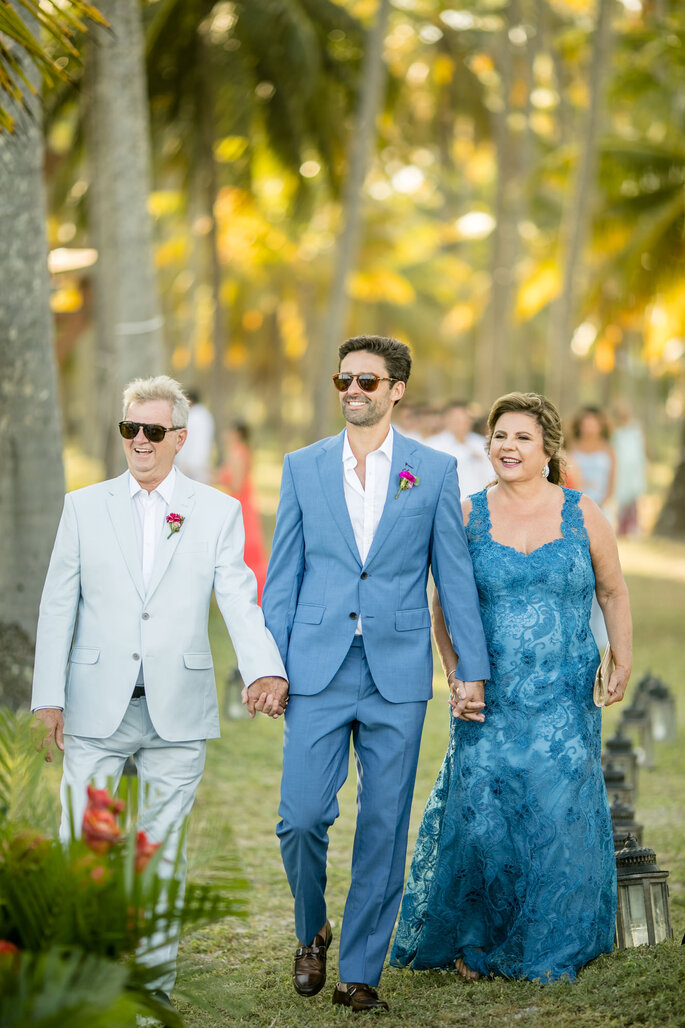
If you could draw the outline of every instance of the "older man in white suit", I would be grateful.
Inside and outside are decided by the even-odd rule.
[[[248,690],[248,706],[277,718],[284,710],[287,688],[283,663],[257,603],[256,580],[243,561],[244,533],[240,504],[222,493],[185,477],[173,464],[185,440],[189,404],[178,383],[165,376],[133,381],[124,392],[124,420],[119,424],[128,470],[120,477],[67,494],[43,593],[37,635],[32,707],[45,725],[49,760],[52,741],[64,751],[61,834],[66,840],[70,833],[69,804],[77,833],[84,813],[87,783],[118,782],[128,756],[136,761],[142,795],[148,795],[139,821],[153,841],[162,841],[170,830],[169,855],[178,843],[176,833],[191,809],[204,767],[206,739],[219,736],[219,719],[212,657],[208,636],[209,601],[213,590],[237,654],[239,669]],[[175,979],[176,943],[154,957],[167,959],[169,972],[154,985],[163,1003]]]

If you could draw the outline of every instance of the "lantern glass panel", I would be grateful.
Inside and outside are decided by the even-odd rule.
[[[658,943],[668,939],[668,925],[666,911],[665,887],[664,883],[651,883],[651,893],[655,934],[655,941]]]
[[[633,946],[648,945],[649,939],[643,885],[640,883],[629,885],[626,890],[626,904],[628,919],[628,926]]]
[[[650,711],[652,726],[652,730],[655,741],[663,741],[669,739],[670,729],[670,717],[671,713],[666,703],[656,700],[651,703]]]

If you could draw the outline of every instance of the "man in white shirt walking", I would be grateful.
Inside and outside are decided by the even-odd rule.
[[[475,683],[488,677],[489,669],[473,573],[464,533],[455,460],[404,437],[390,427],[393,406],[403,397],[412,362],[408,347],[394,339],[366,335],[348,340],[339,349],[339,373],[333,376],[346,426],[343,432],[285,457],[275,535],[263,599],[265,617],[288,670],[290,697],[286,716],[279,835],[283,860],[295,903],[295,928],[300,943],[295,954],[293,985],[300,996],[315,996],[325,985],[327,953],[332,937],[325,899],[328,829],[338,815],[337,794],[347,775],[351,740],[358,769],[358,811],[350,885],[340,935],[339,976],[332,1001],[356,1011],[389,1008],[376,991],[401,897],[410,809],[426,703],[430,697],[433,671],[426,583],[432,569],[459,661],[461,710],[472,701]]]
[[[472,431],[472,419],[465,401],[455,400],[447,405],[444,412],[443,430],[427,439],[426,444],[439,451],[447,453],[456,458],[462,497],[466,497],[481,490],[495,479],[495,474],[485,449],[485,441],[483,437]]]
[[[170,875],[181,826],[191,809],[204,767],[206,740],[220,734],[213,661],[208,638],[209,601],[213,590],[236,651],[251,707],[276,717],[285,709],[287,686],[283,664],[257,604],[256,580],[243,561],[244,534],[239,503],[210,487],[190,480],[173,466],[186,437],[188,402],[178,383],[165,376],[131,382],[124,392],[124,420],[119,424],[128,470],[120,477],[67,494],[42,597],[37,634],[32,707],[45,725],[48,760],[53,740],[64,751],[61,838],[70,837],[69,805],[79,834],[89,785],[117,784],[127,757],[134,757],[145,804],[138,823],[153,842],[162,842],[171,831],[160,870]],[[176,938],[171,940],[165,952],[155,951],[150,962],[168,962],[168,972],[153,986],[164,1004],[175,979]]]
[[[212,475],[212,454],[215,436],[215,425],[213,416],[201,400],[200,393],[195,389],[185,390],[190,406],[187,427],[187,436],[183,446],[176,456],[176,467],[190,478],[211,485]]]

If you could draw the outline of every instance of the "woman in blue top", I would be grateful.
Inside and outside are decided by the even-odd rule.
[[[488,975],[550,981],[565,977],[573,981],[580,967],[613,947],[616,885],[612,829],[600,762],[601,711],[593,705],[592,688],[599,655],[589,627],[591,601],[595,588],[606,620],[616,667],[609,685],[610,703],[622,700],[631,670],[631,625],[629,603],[611,527],[595,503],[578,492],[562,488],[561,425],[555,406],[539,395],[514,393],[497,400],[489,415],[489,448],[498,483],[465,501],[463,507],[492,670],[482,695],[458,679],[458,664],[437,601],[434,605],[434,631],[450,686],[453,714],[448,752],[423,816],[390,963],[415,968],[455,967],[466,980]]]

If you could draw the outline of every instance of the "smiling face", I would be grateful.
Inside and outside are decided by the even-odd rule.
[[[405,390],[405,382],[380,381],[375,392],[365,394],[355,379],[347,391],[339,395],[343,415],[348,424],[366,428],[374,426],[386,419],[389,424],[392,411],[395,401],[401,398]],[[388,370],[384,360],[380,355],[364,351],[356,351],[345,355],[340,366],[340,372],[353,374],[372,373],[383,379],[388,379]]]
[[[176,455],[184,444],[187,434],[186,428],[166,433],[161,443],[155,443],[148,441],[141,427],[133,440],[122,439],[123,449],[130,472],[139,484],[149,492],[155,489],[167,476],[171,470]],[[156,400],[143,403],[131,403],[126,411],[125,420],[149,424],[158,424],[170,429],[173,425],[171,404],[165,400]]]
[[[544,449],[542,430],[535,416],[517,412],[507,412],[500,417],[495,426],[490,443],[490,457],[498,477],[504,482],[513,482],[526,481],[541,477],[543,468],[548,462],[549,458]]]

